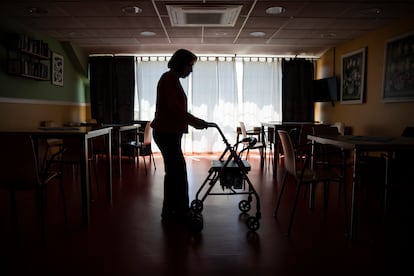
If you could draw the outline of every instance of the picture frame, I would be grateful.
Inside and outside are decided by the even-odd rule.
[[[341,64],[342,71],[341,72],[341,87],[340,91],[341,99],[341,103],[350,104],[360,104],[364,102],[365,85],[366,69],[366,48],[362,48],[355,51],[342,55]]]
[[[382,98],[383,102],[399,102],[414,101],[414,80],[413,82],[414,74],[414,31],[391,39],[387,41],[385,47],[384,70]]]
[[[52,68],[51,73],[51,80],[53,85],[62,86],[63,86],[64,80],[64,57],[58,53],[52,52],[52,56],[51,65]]]

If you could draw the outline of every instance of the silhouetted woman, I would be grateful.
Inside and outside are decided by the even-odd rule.
[[[192,72],[192,68],[197,59],[196,55],[189,51],[184,49],[180,49],[175,52],[168,63],[169,70],[162,75],[157,86],[157,95],[155,117],[151,125],[153,129],[153,137],[160,150],[163,157],[165,170],[164,183],[164,196],[162,212],[161,216],[163,220],[171,220],[186,221],[189,211],[189,202],[187,173],[185,159],[181,147],[181,142],[183,134],[188,132],[188,124],[200,130],[208,127],[207,122],[188,113],[187,108],[187,97],[179,80],[181,78],[186,78]]]

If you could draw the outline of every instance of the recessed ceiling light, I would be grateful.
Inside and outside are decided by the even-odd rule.
[[[144,31],[140,33],[142,36],[148,36],[146,37],[154,36],[157,34],[154,32],[148,31]]]
[[[142,9],[136,6],[128,6],[123,8],[122,7],[122,11],[125,13],[130,14],[138,14],[142,12]]]
[[[214,35],[217,36],[226,36],[229,34],[226,32],[215,32]]]
[[[48,13],[48,10],[38,7],[32,7],[28,8],[28,10],[29,14],[34,15],[43,15]]]
[[[362,14],[369,15],[378,15],[382,13],[382,9],[380,8],[374,7],[372,8],[364,9],[360,11]]]
[[[319,36],[321,36],[321,38],[333,38],[337,36],[336,33],[323,33]]]
[[[262,37],[266,35],[266,33],[259,31],[255,31],[257,32],[252,32],[251,31],[250,36],[257,37]]]
[[[284,7],[276,6],[272,7],[270,7],[266,9],[266,13],[268,14],[272,14],[272,15],[284,13],[287,10]]]

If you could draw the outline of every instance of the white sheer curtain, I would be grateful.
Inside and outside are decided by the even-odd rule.
[[[278,59],[270,58],[260,59],[246,58],[242,59],[233,57],[201,57],[194,66],[193,72],[188,78],[180,80],[188,97],[188,108],[191,113],[207,121],[217,123],[231,143],[235,142],[237,128],[240,121],[244,121],[248,127],[259,126],[261,121],[275,121],[281,119],[281,63]],[[156,98],[156,88],[158,80],[162,73],[168,70],[167,65],[168,57],[137,57],[137,80],[135,106],[135,120],[152,120],[154,115]],[[190,127],[190,133],[184,136],[183,145],[183,150],[188,153],[207,152],[219,152],[223,150],[225,145],[216,129],[198,130]],[[155,151],[159,150],[155,147]]]
[[[226,136],[229,140],[235,137],[235,127],[234,123],[237,118],[237,88],[235,66],[233,58],[211,58],[202,58],[195,64],[192,75],[191,106],[191,112],[195,115],[208,121],[217,123]],[[215,152],[223,150],[225,146],[217,130],[212,128],[202,131],[192,129],[192,139],[191,143],[186,143],[186,151],[199,152]]]
[[[243,120],[248,130],[255,126],[260,126],[260,122],[275,121],[281,121],[282,117],[282,107],[281,97],[282,81],[281,60],[273,58],[243,58],[243,71],[240,101],[239,118],[242,122]]]
[[[137,58],[136,65],[136,86],[134,106],[134,120],[151,120],[154,118],[156,99],[156,89],[158,81],[160,77],[167,69],[167,62],[166,58],[154,58],[143,57]]]

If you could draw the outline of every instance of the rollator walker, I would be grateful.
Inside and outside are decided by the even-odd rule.
[[[247,160],[242,160],[241,157],[243,152],[253,147],[257,140],[254,136],[246,138],[232,146],[230,144],[217,124],[213,123],[209,123],[209,127],[213,127],[217,129],[221,136],[226,147],[218,160],[212,160],[211,167],[208,175],[197,192],[190,206],[195,218],[195,227],[200,232],[203,227],[203,220],[201,214],[203,210],[204,202],[209,195],[247,195],[247,199],[241,200],[238,205],[239,210],[245,215],[250,211],[253,199],[255,199],[256,205],[256,212],[255,216],[248,216],[246,223],[249,230],[254,231],[258,230],[260,226],[259,220],[261,219],[260,202],[258,195],[247,175],[251,168]],[[211,192],[219,181],[223,192]],[[237,154],[237,147],[241,142],[246,146]]]

